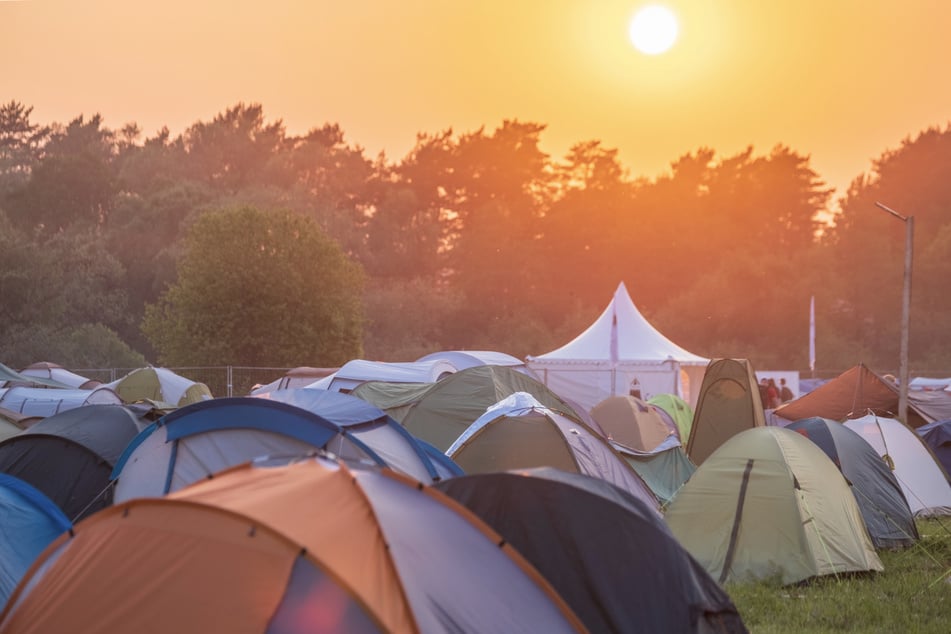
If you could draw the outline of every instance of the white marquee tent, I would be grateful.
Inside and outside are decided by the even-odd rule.
[[[651,325],[639,312],[622,281],[605,310],[590,327],[564,346],[548,353],[527,358],[527,365],[541,381],[561,397],[571,399],[589,410],[608,397],[640,391],[639,397],[646,400],[658,394],[675,394],[695,406],[700,385],[709,359],[691,353],[669,340]]]

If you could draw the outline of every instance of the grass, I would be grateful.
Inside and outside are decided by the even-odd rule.
[[[885,571],[878,573],[846,577],[823,577],[804,585],[783,586],[776,582],[766,582],[728,585],[727,589],[752,634],[819,633],[946,633],[951,632],[951,518],[917,521],[921,540],[917,545],[904,550],[879,552]]]

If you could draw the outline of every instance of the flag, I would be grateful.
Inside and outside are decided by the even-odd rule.
[[[809,344],[809,368],[814,377],[816,367],[815,363],[816,359],[815,346],[815,297],[811,295],[810,306]]]

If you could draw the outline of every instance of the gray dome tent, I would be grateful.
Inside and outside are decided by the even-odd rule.
[[[523,471],[462,476],[439,483],[435,487],[463,504],[498,532],[542,573],[592,632],[746,632],[745,625],[729,597],[676,540],[660,518],[636,498],[602,480],[548,468]]]

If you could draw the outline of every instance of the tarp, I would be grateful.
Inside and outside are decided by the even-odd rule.
[[[696,390],[709,359],[689,352],[671,341],[652,326],[636,308],[622,281],[608,306],[588,328],[567,344],[548,353],[528,357],[526,363],[542,381],[558,394],[576,401],[589,410],[606,397],[640,391],[632,395],[648,400],[656,394],[673,393],[692,403],[696,402]]]
[[[622,458],[634,469],[655,495],[663,508],[671,502],[680,489],[689,479],[696,470],[695,465],[689,460],[679,441],[672,436],[652,453],[637,452],[616,443],[612,444]]]
[[[544,468],[511,472],[470,475],[439,483],[436,487],[462,503],[502,535],[546,577],[592,632],[638,633],[643,632],[746,632],[741,618],[728,596],[675,540],[661,519],[639,500],[598,479]]]
[[[855,500],[845,479],[825,453],[800,434],[778,427],[756,427],[736,434],[707,458],[673,500],[664,516],[668,525],[683,546],[721,583],[749,581],[776,577],[786,584],[795,583],[815,576],[884,569],[874,550]]]
[[[896,416],[900,397],[898,385],[884,379],[863,364],[859,364],[802,396],[775,409],[775,415],[786,420],[798,420],[811,417],[820,417],[838,421],[864,416],[870,412],[885,416]],[[938,420],[946,399],[942,393],[921,393],[909,392],[908,425],[915,427]],[[932,408],[939,408],[931,413],[927,412]],[[951,406],[951,398],[946,401]]]

